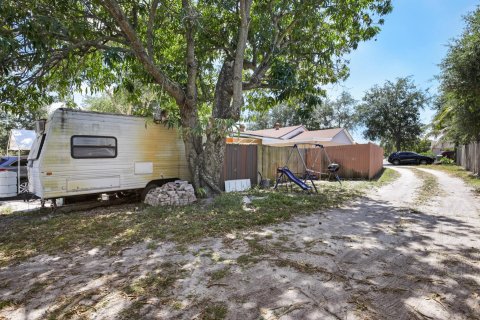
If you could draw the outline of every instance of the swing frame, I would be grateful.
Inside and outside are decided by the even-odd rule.
[[[286,161],[285,166],[284,166],[280,168],[284,168],[288,169],[288,164],[292,155],[294,150],[296,150],[299,157],[305,170],[305,175],[303,181],[306,185],[306,183],[308,179],[311,183],[316,194],[317,192],[318,194],[318,190],[312,178],[313,178],[308,169],[304,160],[300,152],[297,144],[294,144],[290,151]],[[286,187],[288,192],[288,186],[290,186],[290,190],[293,191],[293,187],[292,182],[290,179],[288,179],[284,173],[277,170],[277,175],[276,182],[274,188],[275,189],[277,189],[280,182],[283,181],[283,185],[286,181],[288,184]],[[307,191],[309,190],[305,190],[303,191]],[[320,146],[322,145],[317,145]]]
[[[285,166],[281,167],[288,169],[288,164],[292,155],[295,149],[301,161],[305,171],[303,181],[306,185],[307,180],[310,181],[316,193],[319,193],[313,179],[313,178],[317,176],[313,174],[318,174],[320,180],[322,172],[317,171],[307,168],[306,163],[304,159],[299,150],[298,144],[294,144],[290,151],[286,161]],[[277,170],[277,177],[274,189],[277,189],[280,182],[283,184],[288,183],[286,186],[288,193],[288,188],[290,185],[290,190],[293,191],[292,181],[286,177],[284,173]],[[307,145],[313,145],[314,147],[318,147],[323,150],[326,156],[327,160],[330,166],[332,164],[331,160],[323,145],[321,144],[305,143],[301,143]],[[328,179],[329,181],[333,173],[338,182],[342,185],[341,180],[337,172],[328,171]],[[318,157],[320,153],[317,153],[313,162],[317,164]]]

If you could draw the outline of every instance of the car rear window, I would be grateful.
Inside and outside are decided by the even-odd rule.
[[[8,158],[0,158],[0,165],[1,165],[7,162],[8,160]]]

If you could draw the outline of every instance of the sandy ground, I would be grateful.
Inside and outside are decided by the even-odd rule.
[[[35,210],[41,207],[41,205],[40,200],[36,200],[24,201],[21,197],[17,197],[15,198],[10,198],[6,199],[4,198],[0,198],[0,212],[9,212],[24,211]]]
[[[416,199],[422,184],[410,167],[394,168],[403,175],[400,179],[342,208],[295,219],[289,222],[253,231],[231,234],[221,238],[211,238],[182,249],[171,243],[158,243],[156,250],[142,243],[126,249],[118,256],[109,256],[99,248],[93,248],[79,255],[38,256],[23,263],[0,269],[0,300],[16,302],[0,311],[0,318],[15,319],[67,318],[90,319],[134,318],[155,319],[203,319],[208,306],[222,304],[227,308],[226,319],[480,319],[480,201],[461,180],[433,170],[422,169],[436,176],[443,192],[420,205]],[[153,274],[159,277],[176,276],[170,286],[140,301],[125,289]],[[227,270],[223,277],[213,277],[220,270]]]

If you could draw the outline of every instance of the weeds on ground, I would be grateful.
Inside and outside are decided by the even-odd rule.
[[[181,207],[147,207],[142,204],[133,204],[66,213],[53,214],[48,210],[25,213],[14,213],[7,216],[0,216],[0,267],[38,254],[70,253],[94,247],[104,248],[113,255],[126,246],[148,240],[148,249],[155,250],[156,241],[174,241],[180,245],[193,242],[207,236],[220,236],[229,232],[286,221],[295,216],[307,214],[338,206],[362,194],[365,184],[382,184],[392,180],[395,174],[388,168],[376,182],[354,183],[344,182],[341,186],[337,183],[322,183],[318,185],[319,193],[283,192],[255,189],[245,193],[225,193],[216,197],[212,203],[204,204],[200,203]],[[249,210],[245,210],[242,198],[247,195],[252,198]]]
[[[422,204],[428,202],[432,197],[437,195],[441,192],[437,178],[432,174],[420,170],[414,169],[413,171],[416,176],[422,180],[422,185],[419,187],[415,201],[418,204]]]
[[[181,302],[173,300],[171,300],[171,291],[174,287],[175,282],[185,276],[186,272],[175,265],[171,263],[163,263],[155,271],[151,272],[127,285],[122,290],[133,302],[126,308],[122,311],[119,317],[121,319],[139,319],[143,317],[142,310],[146,305],[149,305],[148,300],[152,298],[159,301],[155,303],[164,304],[170,304],[174,310],[178,310],[182,308]]]
[[[13,306],[15,303],[11,300],[0,300],[0,310],[1,310],[10,306]]]
[[[392,169],[388,168],[383,168],[379,175],[379,176],[375,182],[376,186],[383,186],[388,184],[398,179],[402,175],[396,171]]]
[[[336,187],[322,186],[319,194],[291,193],[267,191],[253,191],[249,193],[225,193],[215,198],[212,204],[204,205],[194,204],[183,207],[142,207],[138,205],[124,205],[65,214],[37,213],[23,213],[9,215],[10,219],[0,220],[0,265],[5,265],[13,261],[42,253],[71,252],[86,248],[105,247],[114,254],[127,245],[144,241],[166,240],[181,243],[189,243],[204,237],[221,235],[236,230],[286,221],[296,215],[308,214],[320,210],[337,206],[361,194],[358,190]],[[262,195],[252,201],[253,211],[244,211],[242,199],[245,195]],[[149,248],[154,249],[152,244]]]
[[[8,215],[12,213],[13,211],[11,207],[7,206],[4,206],[0,207],[0,215]]]
[[[351,181],[347,180],[342,182],[342,186],[343,188],[359,190],[363,191],[369,189],[382,187],[386,185],[391,183],[396,180],[401,176],[398,172],[392,169],[388,168],[382,168],[382,170],[377,174],[375,178],[369,181],[362,180],[358,181]]]
[[[205,308],[201,314],[199,319],[202,320],[220,320],[225,319],[226,316],[228,311],[227,306],[223,303],[216,303],[212,304],[208,304]]]
[[[226,267],[219,270],[215,271],[210,274],[210,277],[211,281],[216,281],[220,280],[224,278],[228,275],[230,274],[230,268],[228,267]]]
[[[463,167],[455,165],[434,165],[432,166],[423,166],[426,168],[438,170],[445,172],[462,179],[469,185],[473,188],[476,193],[480,194],[480,177],[475,176],[474,174],[470,172],[465,170]]]

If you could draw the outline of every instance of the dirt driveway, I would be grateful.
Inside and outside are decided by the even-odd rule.
[[[345,207],[298,218],[290,222],[252,231],[228,235],[222,238],[210,238],[194,245],[180,246],[170,243],[160,243],[156,246],[141,244],[123,250],[121,255],[110,256],[97,247],[79,255],[38,256],[25,262],[0,269],[0,319],[39,319],[43,318],[94,319],[128,318],[133,319],[409,319],[480,319],[480,201],[461,180],[431,169],[395,168],[403,176],[391,184],[374,191]]]

